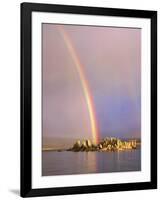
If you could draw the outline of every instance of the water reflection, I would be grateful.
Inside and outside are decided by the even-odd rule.
[[[91,172],[95,173],[97,170],[97,163],[96,159],[97,159],[95,152],[86,152],[85,155],[85,160],[87,171],[93,173]]]
[[[42,176],[55,175],[79,174],[96,173],[114,172],[133,171],[137,171],[141,170],[141,151],[142,150],[139,149],[130,151],[110,152],[59,152],[49,151],[43,152],[42,163]]]

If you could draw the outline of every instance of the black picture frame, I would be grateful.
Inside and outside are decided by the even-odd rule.
[[[104,8],[93,7],[73,6],[45,4],[29,3],[22,3],[21,6],[21,193],[20,191],[22,197],[30,197],[39,196],[56,195],[75,194],[92,193],[135,190],[152,189],[157,189],[157,11],[134,10],[126,9]],[[32,166],[31,168],[32,160],[32,145],[31,147],[32,139],[32,134],[35,134],[31,132],[32,124],[32,103],[31,99],[32,95],[32,53],[31,49],[32,45],[31,27],[32,19],[32,11],[41,12],[71,13],[80,14],[95,15],[114,16],[129,17],[142,18],[146,18],[150,19],[151,23],[151,161],[150,165],[151,169],[151,181],[149,182],[130,183],[114,184],[103,185],[81,186],[68,187],[48,188],[42,188],[32,189]]]

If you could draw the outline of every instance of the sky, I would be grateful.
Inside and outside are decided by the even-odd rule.
[[[141,29],[127,28],[105,27],[70,25],[42,24],[42,57],[42,73],[43,109],[43,116],[42,120],[43,126],[43,138],[61,138],[92,139],[91,126],[89,111],[78,71],[76,68],[76,64],[67,45],[63,39],[61,29],[68,38],[71,45],[83,69],[84,75],[88,84],[93,103],[95,114],[95,118],[97,125],[97,130],[100,139],[109,136],[123,138],[136,138],[140,137],[141,131]]]

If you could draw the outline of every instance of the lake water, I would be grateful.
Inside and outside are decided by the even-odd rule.
[[[61,152],[51,151],[44,151],[42,155],[42,176],[59,175],[79,174],[96,173],[120,172],[135,171],[140,171],[141,169],[141,152],[140,148],[135,150],[131,150],[116,152],[75,152],[65,151]]]

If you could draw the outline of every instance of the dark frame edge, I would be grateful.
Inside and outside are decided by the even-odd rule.
[[[28,8],[26,3],[21,3],[20,8],[20,17],[21,15],[20,22],[20,37],[21,35],[20,42],[21,53],[20,64],[21,64],[20,69],[20,76],[21,74],[20,83],[20,101],[21,99],[20,110],[21,121],[20,130],[21,133],[20,138],[20,170],[20,193],[21,197],[27,197],[28,194],[31,190],[31,160],[28,155],[31,155],[31,54],[30,50],[31,50],[30,45],[32,44],[27,44],[28,41],[31,41],[31,27],[30,29],[31,21],[31,12]],[[28,57],[24,55],[28,55],[30,57]]]
[[[101,185],[86,186],[72,187],[53,188],[47,188],[37,189],[33,189],[28,192],[25,197],[37,197],[46,196],[50,196],[71,195],[83,194],[98,193],[115,192],[128,191],[132,191],[150,189],[157,189],[154,187],[156,186],[150,183],[152,182],[140,182],[138,183],[131,183],[119,184]],[[89,192],[89,188],[90,186],[90,190]]]
[[[59,4],[41,3],[26,2],[22,2],[21,5],[22,5],[27,9],[37,12],[54,12],[59,13],[57,12],[65,13],[83,14],[87,14],[88,15],[90,11],[90,15],[107,15],[107,10],[109,16],[121,16],[126,17],[147,18],[151,18],[151,16],[157,11],[152,10],[130,9],[121,8],[103,7],[87,6],[73,5]],[[62,11],[63,9],[63,12]]]
[[[152,148],[151,149],[151,184],[153,185],[154,189],[157,189],[157,11],[153,11],[151,18],[151,147],[154,147]]]

